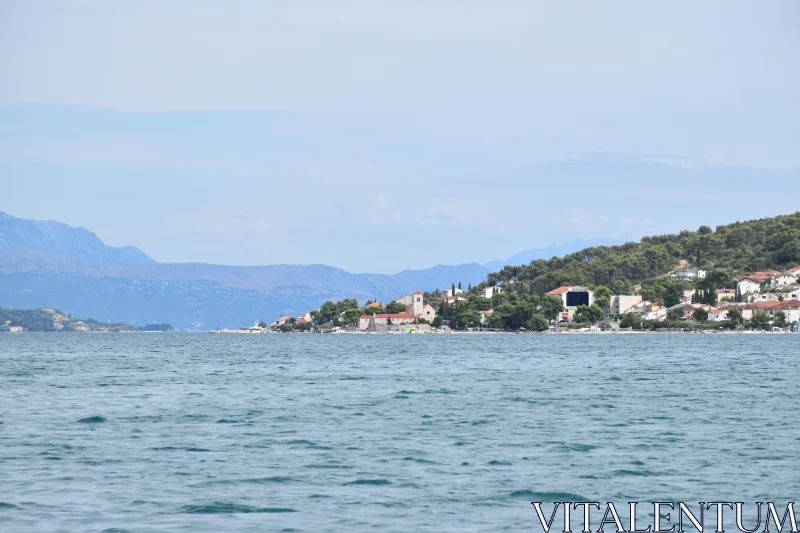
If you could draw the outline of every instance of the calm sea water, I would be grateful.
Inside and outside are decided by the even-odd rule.
[[[111,531],[484,532],[537,530],[532,500],[667,501],[788,501],[800,496],[800,432],[798,428],[800,335],[423,336],[138,334],[0,334],[0,531]]]

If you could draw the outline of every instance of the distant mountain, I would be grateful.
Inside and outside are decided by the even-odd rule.
[[[631,238],[629,239],[590,239],[586,240],[580,239],[570,242],[564,242],[547,246],[547,247],[525,250],[518,253],[504,261],[493,261],[485,264],[484,267],[493,272],[501,270],[504,266],[509,265],[517,266],[530,263],[531,261],[539,259],[550,259],[553,257],[561,257],[589,247],[598,246],[607,246],[623,244],[629,240],[636,240]]]
[[[281,315],[293,315],[318,308],[324,301],[351,298],[388,301],[415,290],[430,291],[449,287],[452,283],[473,284],[483,282],[490,271],[500,270],[503,264],[523,264],[535,259],[562,255],[593,245],[610,243],[615,241],[577,241],[519,253],[498,266],[473,263],[452,266],[442,265],[422,270],[407,270],[393,275],[365,273],[355,274],[327,265],[278,265],[247,267],[188,263],[172,264],[157,263],[135,247],[116,248],[107,246],[91,231],[51,221],[22,220],[0,212],[0,306],[18,308],[57,308],[77,316],[130,323],[139,326],[154,322],[171,324],[177,329],[209,330],[217,326],[233,328],[248,325],[257,319],[269,321]]]
[[[52,253],[88,263],[135,264],[155,263],[155,261],[134,246],[121,247],[113,247],[105,245],[96,234],[83,228],[78,228],[54,221],[41,221],[21,219],[0,211],[0,251],[10,251],[33,250]]]
[[[323,265],[279,265],[246,267],[200,264],[93,264],[46,252],[26,250],[0,253],[0,306],[21,308],[56,307],[74,315],[141,325],[153,322],[167,322],[179,329],[212,329],[219,318],[220,327],[237,327],[250,324],[257,319],[270,320],[284,314],[294,314],[318,308],[325,300],[349,298],[389,300],[414,290],[430,290],[449,287],[451,283],[476,284],[485,279],[489,271],[477,263],[453,266],[442,265],[423,270],[411,270],[392,275],[378,274],[352,274],[340,269]]]

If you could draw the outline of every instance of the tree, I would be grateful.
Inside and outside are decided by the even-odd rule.
[[[738,326],[738,325],[742,324],[743,320],[743,316],[741,310],[737,308],[730,308],[727,313],[727,320],[732,322]]]
[[[544,331],[549,329],[549,322],[543,315],[537,314],[533,315],[528,323],[528,328],[534,331]]]
[[[773,325],[779,327],[787,327],[787,319],[786,314],[781,310],[777,310],[773,315]]]
[[[754,329],[765,329],[769,327],[770,322],[770,318],[766,311],[762,310],[757,310],[753,315],[750,321],[751,327]]]
[[[589,306],[582,305],[578,307],[574,317],[576,322],[583,322],[594,323],[603,317],[603,309],[596,304],[593,304]]]
[[[669,285],[664,295],[664,305],[667,307],[671,307],[680,303],[683,296],[683,291],[680,285],[674,283]]]
[[[458,289],[460,290],[462,289],[461,284],[461,282],[459,282],[458,285]]]
[[[400,302],[392,302],[385,307],[385,312],[392,314],[402,313],[406,311],[406,305]]]
[[[612,295],[612,291],[607,287],[602,285],[594,288],[594,303],[604,309],[608,308],[610,303],[610,298]]]
[[[342,316],[342,321],[343,325],[358,325],[360,316],[370,314],[366,312],[362,313],[361,309],[355,308],[351,308],[346,310]]]
[[[556,320],[564,309],[563,302],[560,297],[552,296],[545,296],[541,301],[541,310],[543,315],[549,320]]]
[[[683,311],[681,308],[677,308],[669,311],[668,310],[667,316],[667,320],[674,321],[678,321],[683,319]]]
[[[693,314],[693,317],[696,322],[703,323],[708,320],[708,311],[703,308],[696,308]]]
[[[331,301],[327,301],[323,303],[319,310],[316,314],[315,323],[320,324],[326,324],[333,321],[336,316],[338,316],[338,310],[335,304]]]
[[[642,319],[639,315],[632,313],[626,313],[621,319],[619,324],[621,328],[641,329],[642,325]]]
[[[261,321],[257,324],[258,326],[259,327],[263,329],[265,329],[267,328],[267,324],[265,322]]]

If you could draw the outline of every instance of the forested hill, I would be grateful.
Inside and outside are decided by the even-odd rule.
[[[563,257],[546,260],[536,260],[526,265],[504,267],[501,271],[489,274],[485,284],[492,285],[511,282],[525,282],[526,292],[543,293],[563,285],[607,286],[616,294],[629,292],[634,285],[668,274],[684,261],[697,268],[721,270],[733,274],[769,270],[783,270],[800,264],[800,211],[793,214],[719,226],[715,230],[703,225],[696,231],[683,231],[678,234],[643,237],[640,242],[630,242],[623,245],[590,247]]]

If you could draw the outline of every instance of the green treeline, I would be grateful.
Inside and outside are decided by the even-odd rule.
[[[623,245],[590,247],[561,258],[555,257],[548,260],[536,260],[526,265],[505,267],[499,272],[489,274],[485,284],[490,285],[521,281],[529,282],[532,292],[542,294],[562,285],[607,286],[616,294],[630,293],[634,286],[666,274],[675,269],[681,260],[687,261],[694,268],[707,269],[711,268],[729,273],[750,273],[763,270],[783,270],[800,264],[800,212],[792,214],[720,226],[713,230],[707,226],[702,226],[696,231],[683,231],[678,234],[643,237],[640,242],[631,242]]]
[[[174,331],[170,324],[151,324],[137,328],[129,324],[121,322],[102,322],[91,318],[85,319],[73,319],[70,315],[66,315],[57,309],[10,309],[0,307],[0,331],[8,331],[13,326],[22,326],[26,332],[50,332],[93,331],[127,332],[134,331]]]
[[[594,291],[595,305],[578,307],[574,320],[575,325],[597,323],[608,306],[612,295],[638,293],[643,299],[670,307],[680,303],[685,291],[693,291],[692,302],[719,305],[715,289],[735,287],[734,276],[766,270],[785,270],[800,264],[800,213],[719,226],[715,230],[703,225],[698,230],[649,237],[622,245],[590,247],[566,256],[533,261],[526,265],[504,267],[501,271],[488,274],[487,280],[459,295],[465,299],[449,304],[438,290],[424,293],[424,301],[438,311],[434,326],[446,324],[455,329],[478,327],[517,330],[522,328],[539,331],[547,329],[549,323],[558,321],[562,306],[560,298],[545,296],[546,292],[565,285],[585,286]],[[375,313],[396,313],[406,311],[401,303],[378,308],[361,307],[354,298],[334,302],[327,302],[316,312],[312,313],[313,323],[284,325],[283,331],[321,327],[357,325],[360,316]],[[676,315],[666,321],[655,324],[634,316],[625,317],[625,327],[641,328],[675,327],[686,322]],[[667,276],[683,264],[706,271],[706,277],[690,281],[674,279]],[[743,323],[735,311],[724,327],[737,327]],[[500,286],[491,299],[483,298],[483,289],[490,286]],[[765,317],[757,313],[754,324],[764,324]],[[453,292],[462,285],[454,282],[451,288]],[[698,312],[697,323],[707,320]],[[492,310],[491,314],[480,312]]]

